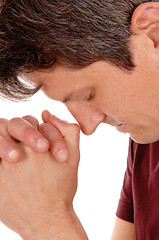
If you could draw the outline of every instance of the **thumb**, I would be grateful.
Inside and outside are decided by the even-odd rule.
[[[78,125],[74,123],[69,123],[65,121],[61,120],[55,116],[50,114],[51,113],[45,110],[42,114],[42,118],[44,122],[49,122],[56,127],[61,134],[65,140],[67,145],[67,147],[71,155],[74,154],[76,155],[77,151],[79,151],[79,145],[80,133],[80,129],[79,125]]]

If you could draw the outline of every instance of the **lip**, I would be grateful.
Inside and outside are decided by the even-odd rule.
[[[119,132],[126,133],[127,132],[125,128],[126,126],[126,124],[120,124],[116,126],[116,128]]]

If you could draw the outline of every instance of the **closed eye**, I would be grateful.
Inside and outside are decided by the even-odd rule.
[[[90,94],[88,99],[86,100],[88,101],[92,101],[94,99],[95,93],[94,92]]]
[[[66,98],[62,101],[62,103],[66,103],[70,101],[72,99],[68,97]]]

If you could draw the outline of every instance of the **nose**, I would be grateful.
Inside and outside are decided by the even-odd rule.
[[[99,124],[104,120],[106,116],[104,113],[92,106],[88,103],[85,103],[71,102],[65,105],[67,106],[67,107],[70,112],[76,120],[78,123],[80,127],[82,132],[86,135],[90,135],[94,133]]]

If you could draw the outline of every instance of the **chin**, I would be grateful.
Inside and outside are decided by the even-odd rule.
[[[153,134],[154,131],[150,133],[149,134],[145,132],[138,134],[140,133],[136,134],[130,133],[130,136],[133,141],[140,144],[149,144],[154,142],[159,141],[159,134],[156,134],[156,132]]]

